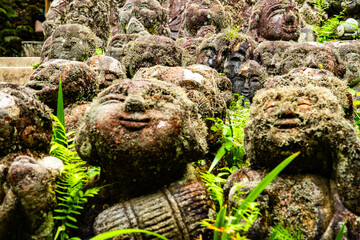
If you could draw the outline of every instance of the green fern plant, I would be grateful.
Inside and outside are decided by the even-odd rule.
[[[269,240],[304,240],[303,234],[302,233],[300,229],[298,229],[294,230],[291,226],[283,226],[282,222],[279,222],[273,229],[271,233],[270,232]]]
[[[332,40],[337,39],[337,37],[335,33],[338,26],[340,23],[350,24],[340,20],[345,17],[346,11],[346,9],[342,10],[338,15],[334,15],[334,16],[326,20],[323,20],[320,26],[313,25],[309,25],[309,27],[313,29],[318,37],[317,42],[331,41]],[[316,5],[318,10],[321,16],[325,15],[324,14],[324,10],[325,10],[322,6],[322,1],[317,1]]]
[[[208,118],[216,123],[211,127],[211,130],[216,131],[221,131],[222,135],[222,145],[217,152],[211,165],[209,169],[210,173],[222,159],[224,161],[223,165],[231,168],[232,171],[237,169],[241,167],[244,163],[245,156],[243,139],[245,126],[249,117],[250,112],[248,107],[242,105],[240,101],[235,101],[230,105],[230,110],[227,114],[227,118],[225,122],[220,119]],[[238,99],[238,96],[234,96],[234,99]]]
[[[252,225],[256,219],[259,214],[259,210],[256,203],[254,202],[256,199],[266,187],[266,186],[270,184],[279,173],[299,155],[299,151],[284,160],[267,175],[250,193],[241,204],[238,208],[228,212],[227,205],[222,206],[220,210],[217,214],[215,221],[210,219],[206,219],[201,222],[202,226],[214,230],[213,240],[226,240],[237,239],[235,240],[247,239],[246,237],[240,235],[239,231],[246,232]]]
[[[62,160],[64,164],[64,168],[60,173],[60,175],[55,187],[58,202],[53,219],[57,220],[59,226],[55,235],[55,240],[60,237],[61,240],[70,239],[75,240],[80,238],[70,238],[67,232],[67,228],[79,228],[75,225],[77,221],[76,216],[80,215],[83,207],[89,197],[93,197],[100,191],[100,186],[83,191],[84,187],[91,179],[100,174],[100,168],[89,168],[86,162],[80,159],[75,149],[74,140],[71,136],[73,136],[74,132],[66,133],[64,125],[65,123],[61,78],[59,80],[58,100],[57,109],[57,117],[53,115],[51,116],[53,121],[53,136],[51,142],[50,154]]]

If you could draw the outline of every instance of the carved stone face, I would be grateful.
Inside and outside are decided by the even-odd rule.
[[[339,123],[349,125],[344,118],[344,113],[340,106],[337,98],[328,89],[321,87],[311,87],[309,84],[306,88],[302,87],[283,87],[270,89],[265,91],[261,90],[255,97],[250,112],[250,116],[248,124],[246,128],[246,135],[245,139],[247,152],[251,162],[256,167],[264,166],[270,170],[287,157],[300,150],[302,154],[289,167],[289,171],[309,171],[313,169],[317,169],[325,174],[329,174],[332,168],[330,148],[329,143],[332,138],[329,132],[338,130],[333,127]]]
[[[336,51],[339,55],[346,69],[346,73],[344,74],[343,79],[347,80],[348,83],[350,87],[354,86],[356,84],[360,81],[360,44],[356,41],[344,41],[340,42],[331,42],[327,43],[328,46]]]
[[[92,21],[91,16],[91,11],[90,7],[93,6],[93,2],[86,0],[75,0],[70,2],[68,12],[66,19],[68,24],[79,24],[83,25],[90,26],[89,21]]]
[[[150,34],[163,35],[168,36],[170,32],[168,25],[168,12],[162,7],[158,1],[154,0],[127,0],[125,4],[119,11],[119,19],[120,25],[122,29],[126,29],[129,23],[132,18],[136,18]],[[126,31],[122,33],[127,33]]]
[[[322,44],[318,43],[299,43],[287,49],[285,53],[282,55],[282,59],[280,63],[280,71],[282,74],[287,73],[292,69],[300,67],[306,67],[311,68],[324,69],[329,71],[333,73],[338,77],[342,78],[345,72],[345,68],[340,59],[338,55],[330,48]]]
[[[226,58],[224,64],[224,72],[226,75],[230,80],[234,78],[237,73],[239,68],[246,60],[251,59],[252,59],[254,49],[256,44],[253,40],[245,38],[239,38],[241,37],[234,39],[230,42],[230,52],[228,56]]]
[[[84,61],[88,58],[95,53],[96,46],[95,43],[95,36],[90,29],[84,26],[77,24],[70,24],[66,25],[62,25],[55,29],[52,35],[52,41],[49,52],[49,59],[63,59],[75,61]]]
[[[154,80],[132,80],[113,85],[100,93],[98,97],[93,103],[76,138],[76,146],[82,158],[94,161],[102,167],[108,177],[115,179],[126,179],[131,182],[136,178],[136,185],[143,182],[149,187],[149,177],[157,184],[162,179],[178,177],[186,162],[195,160],[195,156],[201,155],[206,147],[204,137],[199,134],[204,133],[205,128],[197,118],[197,110],[187,98],[182,89],[174,85]],[[181,170],[177,173],[177,167]]]
[[[285,41],[266,41],[259,44],[254,51],[254,58],[259,64],[265,68],[268,75],[270,76],[274,76],[279,74],[280,63],[282,59],[282,55],[286,49],[293,45],[289,42]]]
[[[154,35],[149,36],[143,36],[133,41],[129,42],[126,46],[125,54],[121,61],[127,71],[128,76],[133,76],[136,72],[136,71],[142,67],[149,67],[157,65],[172,66],[181,66],[181,60],[182,52],[180,48],[176,46],[175,41],[167,37]]]
[[[220,72],[223,72],[225,60],[229,52],[229,46],[230,42],[226,39],[225,38],[224,39],[225,35],[224,33],[220,33],[207,38],[205,38],[196,51],[197,59],[197,63],[207,65],[215,69]]]
[[[42,103],[38,101],[32,96],[20,90],[8,88],[0,88],[0,130],[1,134],[0,141],[0,156],[5,156],[7,153],[25,151],[27,149],[38,151],[43,153],[49,150],[51,136],[52,132],[51,125],[50,112]]]
[[[125,54],[124,49],[125,45],[129,42],[136,39],[137,38],[141,36],[137,34],[117,34],[110,39],[107,49],[107,55],[108,55],[120,61],[121,59],[124,55]]]
[[[261,88],[265,80],[266,76],[265,72],[264,71],[258,63],[252,60],[249,60],[243,64],[238,70],[237,74],[236,75],[233,79],[232,81],[233,85],[233,92],[245,97],[246,98],[251,102],[253,98],[256,91]]]
[[[103,55],[99,55],[89,58],[86,62],[86,63],[98,76],[100,83],[100,88],[105,88],[109,86],[117,79],[122,79],[126,78],[126,73],[124,68],[121,63],[117,60],[111,57]]]
[[[211,25],[214,26],[218,33],[224,26],[225,16],[224,8],[218,1],[200,0],[195,0],[188,3],[184,12],[182,15],[182,20],[181,27],[184,32],[185,30],[185,36],[194,36],[198,33],[199,29],[203,26]]]
[[[98,79],[93,71],[84,63],[80,62],[56,59],[46,62],[39,66],[35,72],[31,76],[29,82],[25,85],[34,90],[37,97],[51,108],[56,109],[57,104],[58,86],[60,77],[61,77],[64,100],[64,106],[79,100],[91,100],[98,88]]]
[[[300,21],[300,17],[295,1],[291,0],[261,0],[254,6],[254,10],[262,7],[259,17],[257,29],[257,34],[263,38],[267,40],[282,40],[286,41],[293,40],[295,41],[299,38],[301,26]],[[254,19],[250,19],[251,23]]]

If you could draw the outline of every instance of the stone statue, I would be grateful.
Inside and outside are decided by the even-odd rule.
[[[253,53],[254,57],[254,60],[258,62],[261,66],[265,68],[267,73],[269,76],[273,76],[281,74],[280,71],[280,63],[282,59],[282,55],[286,50],[287,49],[292,46],[292,43],[285,41],[264,41],[266,42],[261,42],[255,49]]]
[[[86,62],[86,63],[98,76],[99,82],[100,80],[100,89],[106,88],[115,82],[115,80],[122,80],[126,78],[126,73],[125,69],[121,63],[119,61],[112,57],[103,55],[99,55],[89,58]]]
[[[62,167],[62,163],[59,159],[52,157],[46,157],[50,148],[50,142],[52,135],[52,127],[50,115],[50,111],[46,106],[36,99],[34,95],[27,89],[21,86],[1,84],[0,89],[0,130],[1,134],[0,143],[0,232],[1,238],[8,239],[53,239],[52,234],[54,230],[54,222],[52,218],[52,212],[55,205],[55,193],[52,189],[56,186],[54,181],[59,174]]]
[[[157,35],[170,36],[170,31],[168,23],[169,18],[167,10],[161,6],[159,2],[155,0],[148,0],[144,1],[140,0],[127,0],[122,8],[119,9],[119,33],[127,34],[134,33],[138,33],[142,31],[147,31],[151,34]],[[137,30],[129,32],[130,25],[135,24]]]
[[[225,77],[219,77],[218,73],[213,69],[204,65],[193,65],[185,68],[183,67],[174,67],[156,66],[149,68],[142,68],[136,73],[133,79],[156,79],[158,80],[172,83],[181,87],[185,90],[188,98],[198,106],[199,113],[206,124],[208,128],[207,140],[210,150],[215,151],[219,148],[219,141],[221,141],[219,134],[210,129],[214,122],[207,118],[220,119],[225,120],[226,114],[226,107],[230,105],[232,101],[231,83],[230,80]]]
[[[201,27],[210,25],[214,27],[217,33],[222,29],[225,28],[226,15],[223,7],[221,3],[217,0],[189,0],[186,5],[181,17],[181,24],[179,32],[179,36],[183,37],[196,36]]]
[[[45,38],[50,37],[55,29],[61,25],[68,24],[79,24],[88,27],[95,34],[96,38],[97,47],[101,47],[105,51],[107,41],[109,37],[110,33],[109,12],[109,3],[106,1],[97,0],[93,1],[87,0],[75,0],[71,1],[65,0],[61,0],[52,2],[44,24],[44,28]]]
[[[276,76],[272,78],[268,78],[264,86],[266,88],[271,88],[285,86],[293,86],[306,87],[307,85],[311,85],[319,87],[323,87],[327,88],[337,97],[340,104],[345,114],[345,118],[347,118],[353,124],[353,104],[352,97],[346,82],[341,79],[337,78],[334,74],[326,70],[315,69],[302,67],[300,68],[294,69],[287,74]]]
[[[238,94],[243,97],[251,103],[255,93],[258,89],[262,88],[266,80],[267,76],[265,71],[257,62],[252,60],[248,60],[240,66],[240,67],[237,71],[237,73],[231,80],[233,87],[233,92]]]
[[[254,6],[252,12],[249,22],[249,29],[248,33],[253,36],[259,41],[270,40],[297,41],[300,35],[301,25],[301,21],[298,9],[295,0],[259,0]]]
[[[96,41],[94,33],[88,28],[84,26],[77,24],[70,24],[66,25],[62,25],[55,29],[53,33],[50,38],[46,40],[42,50],[42,63],[51,59],[63,59],[75,61],[86,61],[90,57],[95,54],[96,46]]]
[[[143,36],[133,41],[131,41],[124,47],[123,52],[123,57],[120,59],[127,71],[127,76],[132,77],[136,72],[136,71],[142,67],[149,67],[157,65],[172,66],[181,66],[181,60],[182,52],[180,48],[176,46],[175,41],[167,37],[154,35],[149,36]]]
[[[237,73],[240,66],[246,61],[250,59],[253,59],[253,52],[256,47],[256,43],[251,37],[244,35],[239,35],[241,36],[235,38],[230,41],[230,46],[229,44],[230,51],[224,62],[224,72],[227,77],[231,80],[234,78]]]
[[[229,44],[230,46],[230,40],[227,39],[225,33],[218,33],[220,34],[213,35],[209,37],[204,39],[196,51],[197,63],[207,65],[213,68],[219,72],[224,72],[224,65],[226,57],[229,55],[230,51]]]
[[[59,80],[61,77],[62,84],[64,104],[65,107],[70,104],[80,100],[90,100],[95,96],[99,89],[99,81],[95,73],[83,62],[55,59],[53,59],[40,65],[31,76],[29,81],[25,86],[34,90],[37,97],[51,108],[55,110],[57,107],[57,101]]]
[[[205,137],[207,132],[203,121],[199,118],[197,108],[186,96],[182,89],[172,84],[153,80],[134,80],[132,81],[124,81],[114,85],[101,92],[93,102],[76,136],[76,148],[81,158],[92,164],[101,166],[104,178],[109,179],[117,184],[117,192],[124,197],[139,196],[159,188],[182,177],[185,171],[186,163],[195,161],[205,153],[207,148]]]
[[[360,66],[359,62],[360,58],[360,45],[358,41],[357,40],[354,40],[350,41],[342,41],[326,42],[325,44],[336,52],[340,57],[346,69],[343,79],[346,80],[347,84],[351,87],[353,87],[357,85],[360,81]]]
[[[236,193],[235,181],[241,184],[246,192],[253,189],[262,178],[279,163],[294,152],[300,151],[300,155],[289,165],[282,172],[262,195],[259,200],[263,215],[258,219],[251,232],[251,238],[261,238],[265,236],[270,226],[281,220],[301,229],[306,239],[333,239],[340,229],[339,222],[349,218],[349,228],[355,230],[347,235],[351,239],[359,238],[358,208],[360,192],[357,187],[360,180],[359,172],[360,142],[353,124],[348,121],[338,99],[329,89],[308,84],[304,87],[293,86],[279,87],[258,91],[255,97],[250,110],[250,118],[245,130],[245,150],[252,166],[238,171],[228,179],[225,189],[229,196],[229,201],[234,201],[233,196],[241,196]]]
[[[338,54],[332,49],[323,44],[319,43],[311,42],[306,43],[301,43],[295,44],[287,49],[282,55],[279,68],[282,75],[283,74],[288,73],[292,69],[302,67],[314,68],[327,70],[331,72],[338,77],[343,78],[346,70]]]

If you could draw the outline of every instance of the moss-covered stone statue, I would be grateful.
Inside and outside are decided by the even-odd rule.
[[[348,239],[359,239],[360,222],[358,217],[360,213],[358,206],[360,193],[358,186],[360,182],[360,141],[355,128],[345,117],[344,111],[339,103],[339,99],[327,88],[308,85],[305,87],[292,86],[280,87],[258,91],[251,106],[249,121],[245,129],[245,149],[250,161],[250,167],[238,171],[229,178],[225,188],[230,194],[228,199],[237,196],[235,182],[239,182],[245,188],[239,190],[248,192],[270,171],[278,164],[292,153],[300,151],[300,155],[288,166],[282,172],[262,195],[259,200],[263,214],[253,228],[251,238],[263,238],[270,226],[282,221],[300,229],[306,239],[334,239],[340,228],[340,223],[348,219],[348,227],[353,230],[347,234]]]
[[[55,110],[57,106],[57,102],[59,79],[61,78],[63,92],[64,106],[66,106],[80,100],[91,100],[96,94],[98,92],[100,83],[98,78],[94,71],[86,64],[82,62],[65,60],[53,59],[40,65],[31,76],[29,81],[25,86],[34,90],[37,97],[51,108]]]
[[[52,135],[52,127],[50,115],[50,110],[25,88],[20,86],[2,84],[0,87],[0,130],[1,134],[0,145],[0,235],[2,239],[13,239],[17,240],[24,239],[53,239],[54,221],[52,218],[52,211],[55,205],[55,193],[53,189],[55,185],[54,180],[59,174],[62,164],[59,159],[51,157],[47,157],[50,147],[50,142]]]
[[[345,118],[347,118],[352,124],[353,120],[353,106],[352,97],[346,82],[338,78],[332,73],[326,70],[315,69],[302,67],[302,68],[293,69],[287,74],[276,76],[272,78],[268,78],[263,86],[266,88],[270,88],[286,86],[294,86],[305,87],[309,85],[328,88],[337,98],[345,114]]]
[[[148,31],[150,34],[168,36],[170,35],[170,31],[168,23],[169,21],[169,17],[167,9],[163,8],[158,1],[154,0],[127,0],[122,8],[119,9],[119,30],[118,34],[125,34],[138,33],[142,31]]]
[[[282,55],[286,50],[287,49],[293,45],[291,42],[285,41],[264,41],[259,44],[255,49],[253,53],[254,59],[256,61],[263,67],[265,68],[268,75],[269,76],[281,75],[280,74],[280,63],[282,59]]]
[[[343,79],[347,81],[347,82],[350,87],[354,87],[356,85],[360,82],[360,62],[359,64],[360,56],[360,46],[359,41],[355,40],[351,40],[349,41],[339,41],[327,42],[326,45],[338,53],[346,69]]]
[[[282,55],[279,68],[282,75],[283,74],[288,73],[292,69],[301,67],[305,67],[319,69],[324,69],[329,71],[336,75],[337,77],[342,78],[346,71],[346,69],[342,61],[337,53],[331,48],[323,44],[314,42],[310,42],[306,43],[301,43],[295,44],[288,48],[286,50]]]
[[[189,100],[181,88],[172,84],[153,80],[128,80],[111,86],[99,94],[92,104],[76,136],[76,148],[81,158],[92,164],[101,166],[104,178],[116,184],[117,194],[123,197],[139,196],[151,191],[158,189],[164,185],[181,178],[184,174],[187,163],[198,160],[207,150],[205,124],[198,114],[197,106]]]
[[[68,24],[79,24],[88,27],[95,34],[96,38],[97,47],[101,47],[104,51],[110,34],[109,12],[110,13],[109,7],[109,3],[107,1],[97,0],[75,0],[71,1],[65,0],[57,0],[52,2],[48,13],[46,17],[46,20],[43,24],[45,36],[45,39],[51,36],[57,27],[61,25]]]
[[[206,38],[202,42],[197,48],[196,51],[197,63],[207,65],[213,68],[219,72],[224,72],[224,65],[226,57],[230,54],[230,39],[226,38],[226,33],[219,33]]]
[[[157,65],[172,66],[181,66],[181,60],[182,52],[180,48],[176,46],[175,41],[167,37],[154,35],[149,36],[143,36],[133,41],[131,41],[124,47],[123,52],[123,57],[120,59],[127,71],[127,76],[132,77],[136,72],[136,71],[142,67],[149,67]]]
[[[107,87],[114,83],[117,80],[122,80],[126,78],[126,73],[125,69],[121,63],[119,61],[112,57],[103,55],[99,55],[89,58],[86,62],[86,63],[98,76],[100,83],[99,87],[102,89]]]
[[[234,78],[237,73],[240,66],[246,61],[250,59],[253,59],[253,52],[257,45],[257,43],[249,36],[244,35],[240,35],[230,41],[229,49],[230,49],[229,53],[225,60],[224,65],[224,72],[227,77],[231,80]]]
[[[90,57],[95,54],[96,48],[96,39],[94,33],[87,27],[77,24],[69,24],[65,25],[62,25],[56,28],[53,32],[50,38],[47,39],[44,44],[42,50],[42,58],[41,59],[43,63],[51,59],[63,59],[75,61],[86,61]]]
[[[190,0],[192,1],[187,1],[184,12],[182,13],[181,20],[181,24],[179,32],[179,36],[184,37],[196,36],[201,27],[204,26],[210,25],[214,27],[217,33],[224,29],[226,24],[225,23],[227,17],[225,13],[223,5],[217,0]]]

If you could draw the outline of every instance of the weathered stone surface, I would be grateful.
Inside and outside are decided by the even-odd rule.
[[[22,41],[22,47],[21,56],[24,57],[39,57],[41,54],[41,50],[43,45],[43,41]]]
[[[231,80],[233,88],[233,93],[237,93],[241,96],[243,96],[251,102],[253,98],[255,93],[258,89],[262,88],[267,78],[266,70],[260,66],[257,62],[252,60],[249,60],[244,63],[237,69],[237,73],[235,75]]]
[[[97,216],[94,225],[94,231],[96,235],[111,230],[131,228],[140,228],[155,232],[164,236],[170,239],[193,239],[198,238],[201,234],[203,239],[207,239],[210,237],[206,229],[200,226],[199,221],[209,216],[210,204],[205,188],[198,182],[192,180],[182,184],[177,183],[163,189],[155,193],[130,200],[125,202],[119,203],[105,210]],[[122,235],[122,239],[142,239],[146,235],[138,234]],[[146,238],[152,239],[154,237],[146,236]]]
[[[76,61],[86,61],[90,57],[95,54],[96,46],[96,39],[94,33],[87,27],[77,24],[68,24],[66,25],[62,25],[56,28],[53,32],[51,36],[46,40],[42,49],[41,58],[41,62],[47,61],[51,59],[62,59]]]
[[[344,66],[345,66],[346,70],[345,74],[343,75],[343,79],[346,80],[349,86],[352,87],[359,83],[360,81],[360,66],[359,62],[360,58],[360,45],[359,41],[355,40],[351,41],[341,41],[327,42],[325,45],[337,52],[343,62]]]
[[[143,30],[147,30],[150,34],[168,36],[170,35],[170,31],[168,23],[169,17],[167,9],[163,8],[158,1],[154,0],[127,0],[124,5],[119,11],[119,33],[126,34],[137,33]],[[132,28],[133,29],[135,28],[131,27],[131,21],[133,23],[135,18],[138,23],[136,28],[141,30],[136,30],[128,31]]]
[[[197,47],[201,44],[204,39],[203,37],[198,37],[194,38],[191,37],[187,38],[180,38],[176,40],[176,45],[182,49],[182,63],[181,65],[185,67],[188,66],[192,65],[197,63],[196,51]]]
[[[117,60],[115,58],[103,55],[97,55],[99,56],[94,56],[90,58],[86,61],[86,63],[98,76],[99,82],[100,80],[100,89],[106,88],[115,82],[115,80],[122,80],[126,78],[126,74],[125,69],[121,63]]]
[[[26,86],[34,90],[37,97],[51,108],[56,110],[57,102],[59,80],[61,77],[64,103],[64,107],[79,100],[91,100],[97,92],[99,88],[99,81],[95,73],[83,62],[64,60],[58,59],[54,59],[40,65],[32,75],[29,82]]]
[[[169,38],[162,36],[153,35],[149,36],[143,36],[133,41],[129,42],[123,50],[124,53],[121,61],[127,71],[127,76],[132,77],[136,72],[136,71],[142,67],[149,67],[157,65],[161,65],[168,66],[172,67],[181,65],[181,59],[182,53],[181,49],[176,46],[175,41]]]
[[[69,24],[79,24],[88,27],[96,35],[97,39],[97,47],[106,48],[107,41],[109,37],[110,31],[109,15],[110,11],[109,8],[109,4],[107,1],[97,0],[76,0],[72,1],[64,0],[57,0],[52,2],[51,6],[47,15],[46,20],[43,24],[44,31],[46,39],[52,35],[56,28],[62,25]]]
[[[304,239],[320,239],[327,228],[334,214],[334,205],[330,190],[329,180],[319,175],[308,174],[302,175],[280,175],[272,181],[257,199],[260,209],[261,214],[246,235],[250,239],[264,239],[268,236],[270,228],[281,221],[301,230],[303,234]],[[236,171],[227,180],[224,191],[229,201],[230,207],[236,207],[240,205],[240,201],[246,197],[266,175],[269,171],[260,171],[252,170],[248,167]],[[238,193],[245,192],[244,196]]]
[[[17,197],[21,206],[21,210],[25,217],[22,221],[26,223],[25,231],[29,234],[34,235],[39,238],[46,239],[51,239],[54,226],[52,215],[52,208],[55,204],[55,193],[52,189],[55,183],[51,180],[50,175],[47,169],[37,163],[35,159],[27,156],[19,156],[14,160],[9,169],[7,180],[11,187],[11,191],[13,191]]]
[[[282,74],[288,73],[292,69],[302,67],[314,68],[327,70],[333,73],[338,77],[342,78],[346,71],[345,67],[338,54],[331,48],[323,44],[319,43],[312,43],[301,43],[295,44],[287,49],[282,55],[279,68]]]
[[[213,68],[219,72],[224,72],[224,63],[227,56],[229,55],[230,51],[229,44],[230,46],[230,40],[227,39],[225,33],[218,33],[220,34],[213,35],[209,37],[204,39],[196,51],[197,63],[207,65]]]
[[[84,117],[88,109],[90,108],[91,102],[85,101],[80,101],[70,105],[64,109],[65,115],[65,126],[66,132],[74,131],[77,132]]]
[[[118,35],[114,35],[109,41],[106,53],[106,55],[110,56],[114,58],[119,61],[121,61],[121,60],[124,55],[125,54],[124,49],[127,43],[136,39],[142,36],[143,35],[135,34],[116,34]]]
[[[89,163],[101,166],[106,178],[120,182],[119,191],[125,196],[132,196],[151,191],[182,177],[185,171],[186,163],[198,160],[206,151],[206,127],[198,115],[197,107],[186,96],[184,91],[179,87],[172,84],[153,80],[134,80],[119,83],[108,88],[99,94],[92,104],[76,137],[76,148],[82,159],[89,161]]]
[[[241,36],[235,38],[230,41],[230,46],[229,44],[230,51],[224,62],[224,72],[229,79],[233,81],[233,79],[237,73],[240,66],[246,61],[250,59],[253,59],[253,52],[257,45],[257,44],[251,37],[244,35],[239,35]]]
[[[52,132],[51,122],[49,109],[32,95],[21,87],[19,86],[8,84],[2,84],[0,87],[0,110],[1,108],[0,123],[1,134],[0,143],[0,157],[3,157],[10,153],[19,152],[25,153],[30,150],[42,153],[48,153],[50,147],[50,143]]]
[[[292,43],[285,41],[264,41],[259,44],[256,48],[253,53],[254,57],[254,60],[258,62],[261,66],[265,67],[268,76],[271,76],[280,75],[280,63],[282,59],[282,56],[285,51],[292,46]]]
[[[225,12],[223,7],[221,3],[217,0],[192,0],[187,2],[185,9],[181,17],[181,26],[179,32],[179,36],[184,37],[192,36],[196,36],[198,32],[202,26],[212,25],[216,30],[218,32],[225,27]]]
[[[249,22],[249,26],[248,33],[255,37],[257,41],[272,40],[281,40],[288,41],[292,40],[295,41],[299,38],[300,34],[301,24],[301,20],[297,6],[295,0],[259,0],[254,6],[252,12]]]
[[[267,79],[265,86],[267,88],[279,87],[284,86],[290,86],[307,87],[307,85],[322,87],[329,89],[337,98],[345,114],[345,118],[349,119],[352,124],[353,118],[353,106],[351,93],[348,90],[347,84],[342,80],[336,77],[330,72],[326,70],[315,69],[311,68],[296,68],[298,69],[293,69],[290,73],[275,77]]]

